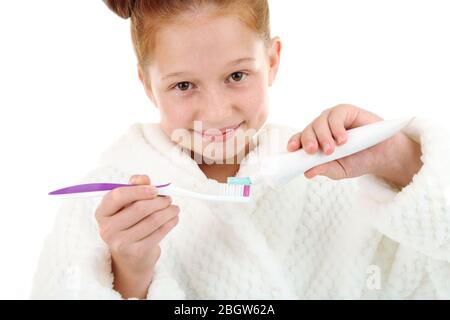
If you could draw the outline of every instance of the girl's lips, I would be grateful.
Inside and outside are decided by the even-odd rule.
[[[239,123],[238,125],[230,126],[219,129],[219,130],[222,134],[222,135],[226,133],[227,130],[233,130],[237,129],[240,125]],[[218,136],[217,134],[211,133],[213,134],[206,132],[211,130],[205,130],[201,133],[204,135],[213,136]],[[215,130],[213,131],[218,131],[216,130]]]
[[[202,132],[194,131],[196,134],[201,135],[204,140],[211,141],[220,142],[228,140],[232,137],[233,137],[238,128],[240,127],[243,122],[242,122],[237,125],[232,126],[219,129],[219,131],[223,134],[219,135],[213,133],[207,133],[208,129]],[[217,130],[213,130],[216,132],[217,134]]]

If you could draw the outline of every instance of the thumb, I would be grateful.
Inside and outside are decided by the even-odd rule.
[[[317,175],[320,175],[325,176],[333,180],[339,180],[345,178],[347,175],[342,165],[341,165],[336,161],[332,161],[312,168],[305,172],[304,176],[311,179]]]
[[[130,177],[129,182],[130,184],[137,185],[143,185],[150,184],[150,178],[146,175],[134,175]]]

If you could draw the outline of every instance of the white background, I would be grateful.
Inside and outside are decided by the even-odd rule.
[[[75,183],[94,166],[101,152],[133,123],[158,121],[158,114],[145,95],[137,76],[136,63],[129,33],[129,22],[116,16],[100,1],[84,0],[2,1],[0,5],[0,83],[1,137],[0,284],[0,298],[27,298],[44,237],[50,230],[58,205],[57,200],[50,201],[45,195],[51,190]],[[301,129],[324,109],[340,103],[351,103],[372,111],[385,118],[391,118],[414,115],[424,116],[446,126],[450,97],[450,2],[445,0],[408,1],[392,0],[289,1],[271,0],[273,35],[279,35],[284,42],[281,65],[278,78],[271,92],[271,110],[270,121],[288,124]]]

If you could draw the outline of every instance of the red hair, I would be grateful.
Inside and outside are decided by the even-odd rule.
[[[212,9],[213,15],[235,14],[250,28],[256,32],[263,40],[270,40],[270,28],[268,0],[104,0],[108,7],[119,16],[125,19],[131,18],[131,33],[134,50],[138,60],[139,65],[144,69],[149,63],[151,59],[151,54],[154,47],[154,41],[155,35],[159,27],[166,23],[175,22],[179,15],[186,12],[195,12],[196,10],[205,8]]]

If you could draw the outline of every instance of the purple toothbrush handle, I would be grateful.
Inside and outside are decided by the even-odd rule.
[[[95,192],[98,191],[109,191],[119,187],[132,186],[134,185],[127,184],[105,183],[91,183],[89,184],[84,184],[76,185],[57,190],[50,192],[49,195],[74,194],[73,193]],[[156,187],[158,188],[168,186],[170,183],[162,185],[157,185]]]

